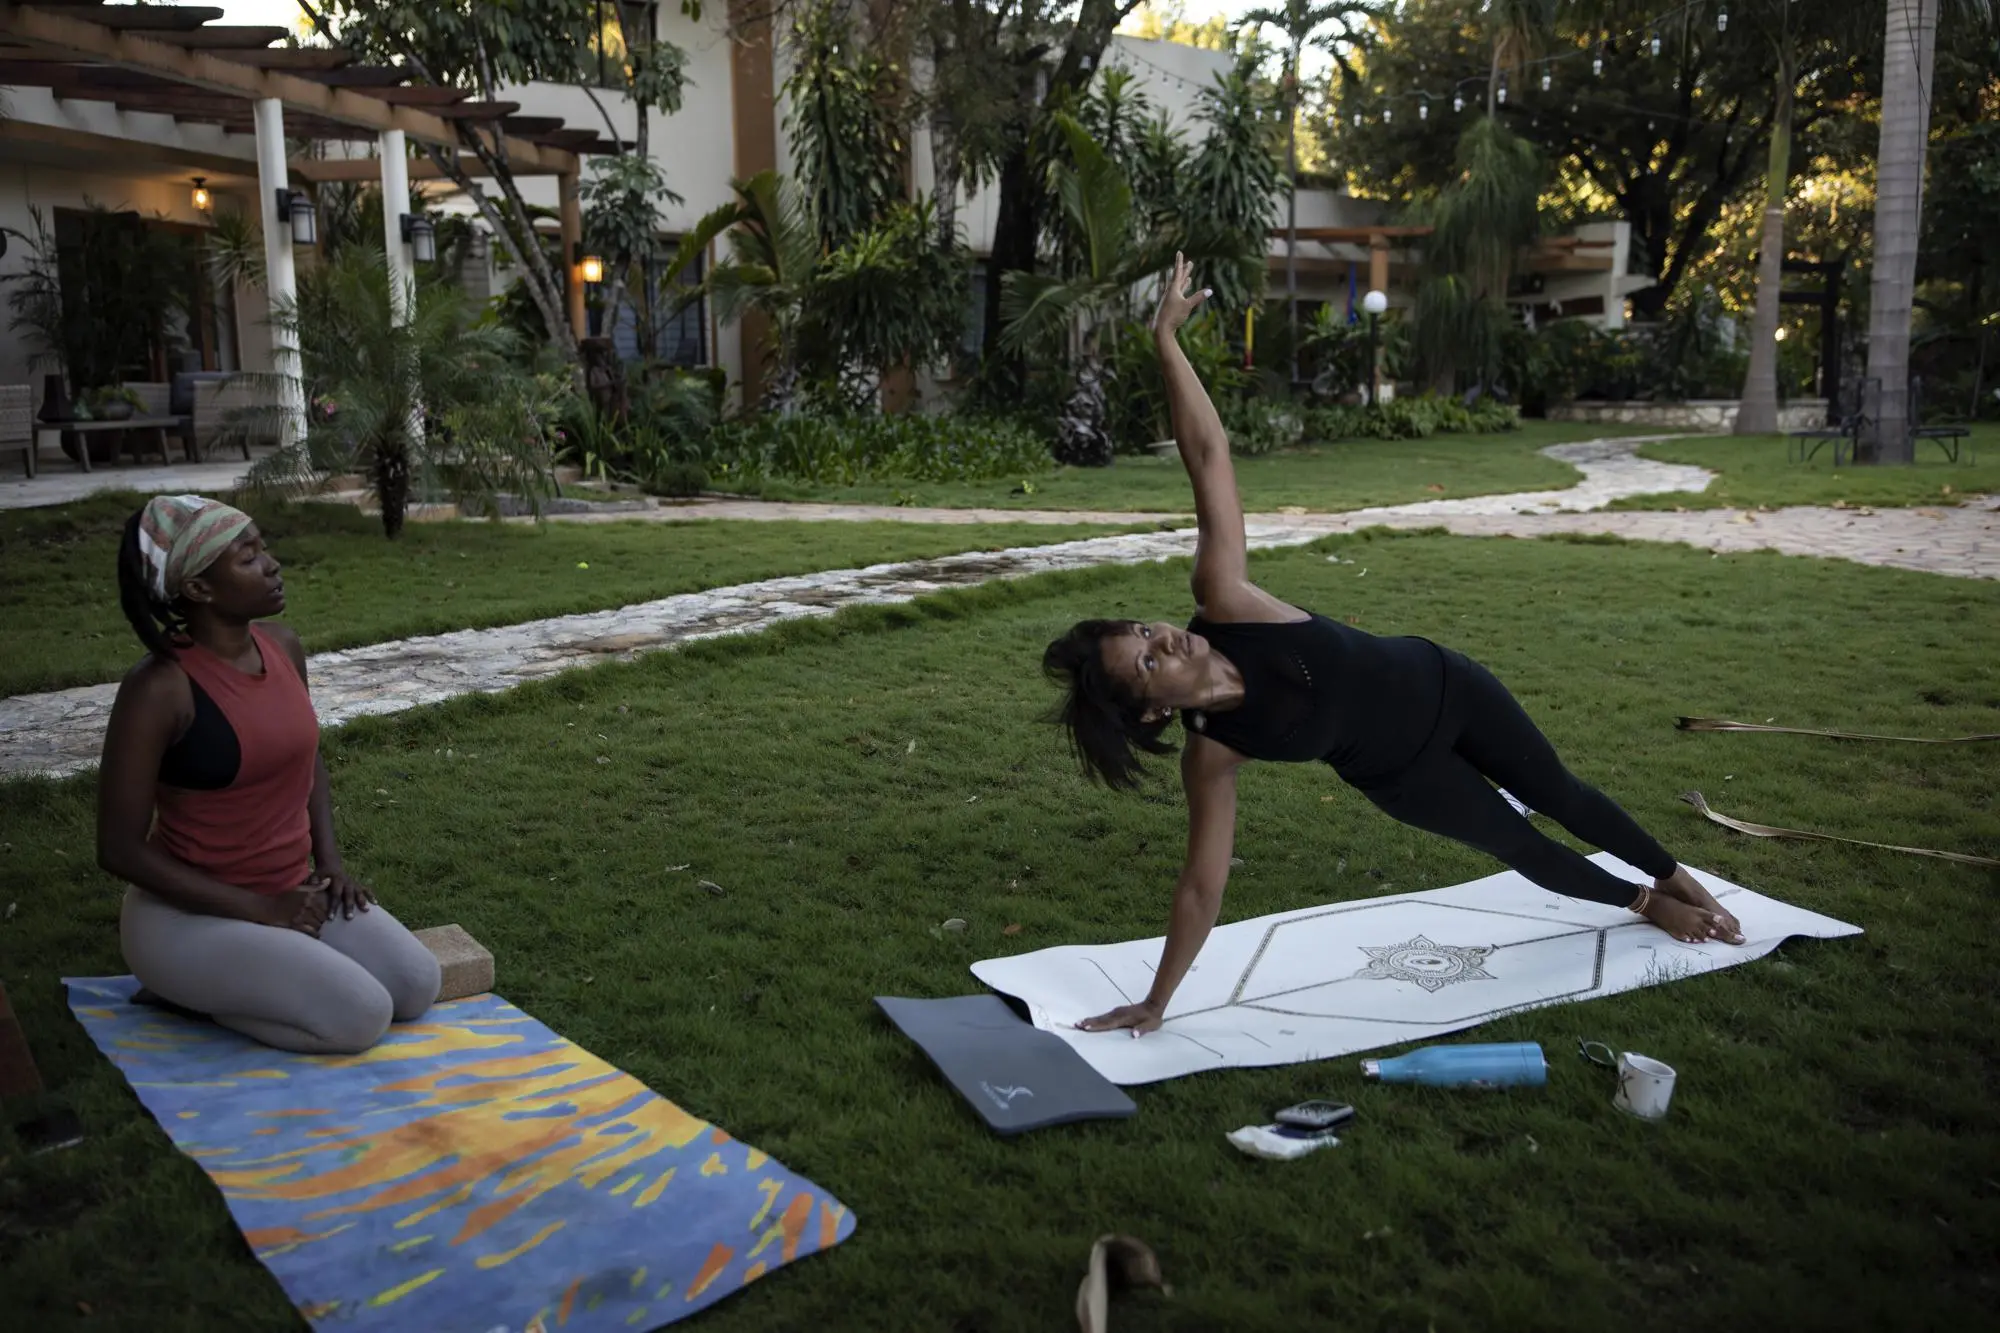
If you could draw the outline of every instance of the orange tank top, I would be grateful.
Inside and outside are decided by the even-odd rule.
[[[154,840],[170,855],[227,884],[263,894],[281,893],[304,882],[311,867],[310,796],[315,781],[319,726],[305,682],[285,649],[254,624],[250,629],[263,661],[262,674],[248,674],[197,644],[180,649],[176,660],[194,687],[196,722],[168,753],[157,789]],[[176,785],[199,780],[184,774],[205,773],[200,786]]]

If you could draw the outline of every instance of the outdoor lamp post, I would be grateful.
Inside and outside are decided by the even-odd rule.
[[[1386,294],[1378,290],[1371,290],[1363,298],[1363,307],[1368,316],[1368,340],[1370,371],[1368,405],[1372,407],[1377,405],[1379,397],[1378,326],[1379,317],[1389,307]]]
[[[418,263],[430,263],[436,259],[435,225],[429,218],[405,213],[401,217],[401,229],[403,241],[411,247],[413,259]]]
[[[595,287],[603,281],[603,262],[600,256],[584,252],[579,243],[573,249],[572,262],[581,281],[589,287]],[[593,309],[589,315],[590,336],[597,336],[598,312]]]
[[[289,224],[294,245],[309,246],[316,244],[316,211],[310,196],[303,191],[280,187],[276,191],[276,209],[278,222]]]

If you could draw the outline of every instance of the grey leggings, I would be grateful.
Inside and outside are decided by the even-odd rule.
[[[441,981],[438,961],[413,934],[379,904],[350,918],[329,918],[317,939],[297,931],[229,918],[188,913],[134,886],[125,894],[121,914],[122,955],[141,985],[173,1004],[197,1012],[269,1046],[306,1053],[339,1054],[363,1052],[381,1038],[392,1020],[417,1019],[435,1002]]]

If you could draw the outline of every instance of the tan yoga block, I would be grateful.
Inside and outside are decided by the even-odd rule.
[[[443,1002],[489,992],[494,984],[495,968],[493,956],[455,923],[414,932],[415,936],[439,960],[442,976],[438,999]]]

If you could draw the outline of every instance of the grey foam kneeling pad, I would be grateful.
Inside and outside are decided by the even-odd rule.
[[[999,997],[990,993],[938,999],[875,997],[889,1020],[910,1038],[996,1133],[1003,1135],[1087,1119],[1129,1117],[1138,1109],[1130,1097],[1093,1068],[1065,1042],[1023,1020]]]

